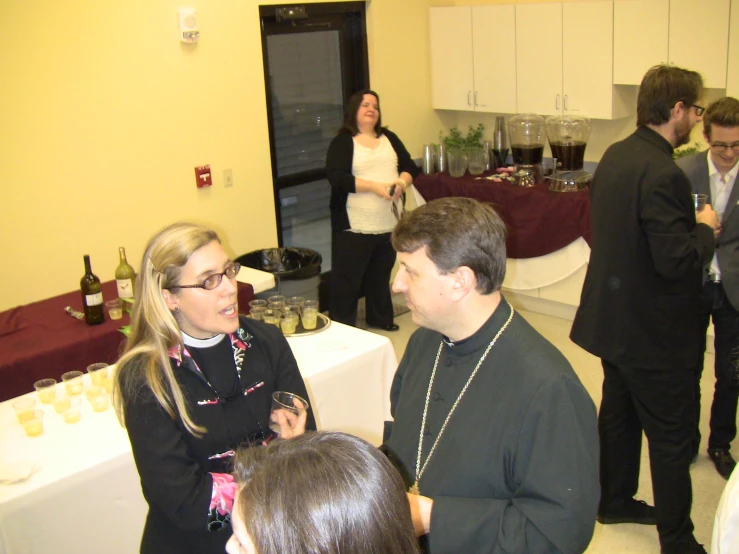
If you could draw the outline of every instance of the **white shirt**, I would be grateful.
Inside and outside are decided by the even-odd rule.
[[[736,163],[732,169],[722,178],[709,153],[707,156],[712,206],[719,216],[719,223],[723,218],[723,214],[726,210],[729,197],[731,194],[739,169],[739,163]],[[710,272],[720,277],[721,274],[717,259],[717,255],[714,254],[710,267]]]
[[[397,222],[391,208],[391,201],[380,197],[372,192],[348,193],[346,207],[351,231],[370,234],[377,234],[391,232]],[[355,139],[352,169],[354,177],[376,182],[393,183],[398,177],[398,159],[396,153],[387,137],[382,135],[378,146],[374,149],[363,146]]]

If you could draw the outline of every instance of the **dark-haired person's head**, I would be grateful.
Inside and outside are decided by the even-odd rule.
[[[739,100],[732,97],[724,97],[712,103],[707,109],[703,118],[704,136],[710,147],[710,157],[717,169],[723,174],[732,170],[739,160]]]
[[[463,266],[469,267],[475,274],[478,293],[489,294],[499,290],[504,280],[506,268],[506,244],[507,230],[504,222],[491,206],[470,198],[450,197],[432,201],[414,210],[401,219],[394,229],[391,242],[398,253],[412,253],[420,249],[425,249],[426,254],[441,274],[448,274]]]
[[[373,126],[376,136],[382,135],[382,125],[380,107],[379,95],[375,92],[369,89],[363,89],[353,94],[350,98],[345,108],[344,119],[344,124],[340,132],[346,132],[353,136],[359,133],[363,123],[368,122]]]
[[[700,74],[694,71],[668,65],[658,65],[651,68],[642,79],[637,98],[637,126],[650,126],[659,127],[669,123],[674,126],[673,148],[689,142],[691,129],[701,120],[704,108],[698,104],[703,92],[703,80]]]
[[[362,439],[338,432],[316,432],[285,440],[278,440],[263,448],[240,449],[235,458],[235,479],[239,485],[232,514],[233,535],[227,546],[228,554],[272,554],[295,553],[330,554],[412,554],[418,552],[418,544],[411,520],[409,506],[403,481],[398,472],[380,451]]]

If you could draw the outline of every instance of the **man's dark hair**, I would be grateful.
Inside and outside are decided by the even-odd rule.
[[[637,126],[648,125],[660,125],[669,122],[671,109],[679,102],[683,102],[686,108],[698,101],[703,91],[703,80],[700,74],[694,71],[668,65],[657,65],[648,70],[641,82],[637,100]]]
[[[434,263],[441,274],[448,274],[463,266],[469,267],[474,273],[477,281],[476,290],[482,294],[489,294],[498,290],[503,283],[506,269],[506,242],[507,230],[504,222],[491,206],[470,198],[453,197],[434,200],[412,211],[400,220],[392,233],[392,244],[397,252],[410,253],[425,247],[427,255]]]
[[[712,125],[716,125],[720,127],[739,127],[739,100],[732,97],[724,97],[712,103],[707,109],[703,118],[704,133],[709,140],[711,139],[711,129]]]
[[[344,116],[344,124],[338,133],[347,133],[353,136],[359,133],[357,122],[357,114],[362,103],[365,94],[369,94],[375,97],[377,101],[378,111],[378,119],[374,128],[377,136],[379,137],[383,131],[381,119],[382,115],[379,108],[380,104],[379,95],[375,92],[369,89],[363,89],[353,94],[350,98],[346,106]]]

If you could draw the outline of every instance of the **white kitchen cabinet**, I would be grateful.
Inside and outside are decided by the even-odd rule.
[[[692,0],[670,0],[670,23],[668,57],[669,62],[681,67],[698,71],[703,76],[705,88],[726,88],[730,0],[703,0],[699,2]],[[700,48],[696,47],[695,41],[700,42]]]
[[[570,114],[600,119],[611,119],[628,116],[633,109],[613,86],[613,2],[597,1],[516,5],[517,85],[518,111],[545,115]]]
[[[701,72],[706,88],[726,88],[727,48],[729,37],[729,13],[731,0],[705,0],[699,3],[694,0],[614,0],[614,84],[639,85],[643,76],[650,67],[662,63],[669,63]]]
[[[535,113],[541,115],[554,115],[562,112],[562,3],[548,3],[546,4],[519,4],[515,5],[516,19],[516,72],[518,113]]]
[[[730,22],[727,77],[726,88],[726,95],[736,98],[739,98],[739,0],[732,0],[730,12]]]
[[[506,113],[516,113],[516,81],[511,70],[515,65],[515,9],[513,4],[469,7],[439,7],[430,9],[430,41],[432,84],[432,104],[435,109],[442,109]]]
[[[670,4],[669,0],[614,0],[614,57],[613,80],[614,84],[639,85],[648,68],[668,61],[669,27],[669,16]],[[695,40],[687,40],[693,45]]]

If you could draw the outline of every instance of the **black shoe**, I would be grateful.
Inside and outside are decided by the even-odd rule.
[[[674,546],[670,548],[665,548],[661,549],[661,554],[708,554],[704,547],[696,542],[690,546],[683,545],[679,546]]]
[[[728,480],[736,464],[728,449],[713,449],[709,448],[708,453],[709,457],[713,462],[718,472],[723,478]]]
[[[634,499],[629,499],[612,505],[606,508],[601,508],[596,518],[599,523],[604,524],[610,524],[631,523],[647,525],[657,525],[655,508],[642,501],[638,501]]]
[[[400,328],[397,324],[393,323],[389,324],[388,324],[380,326],[379,329],[386,331],[398,331]]]

